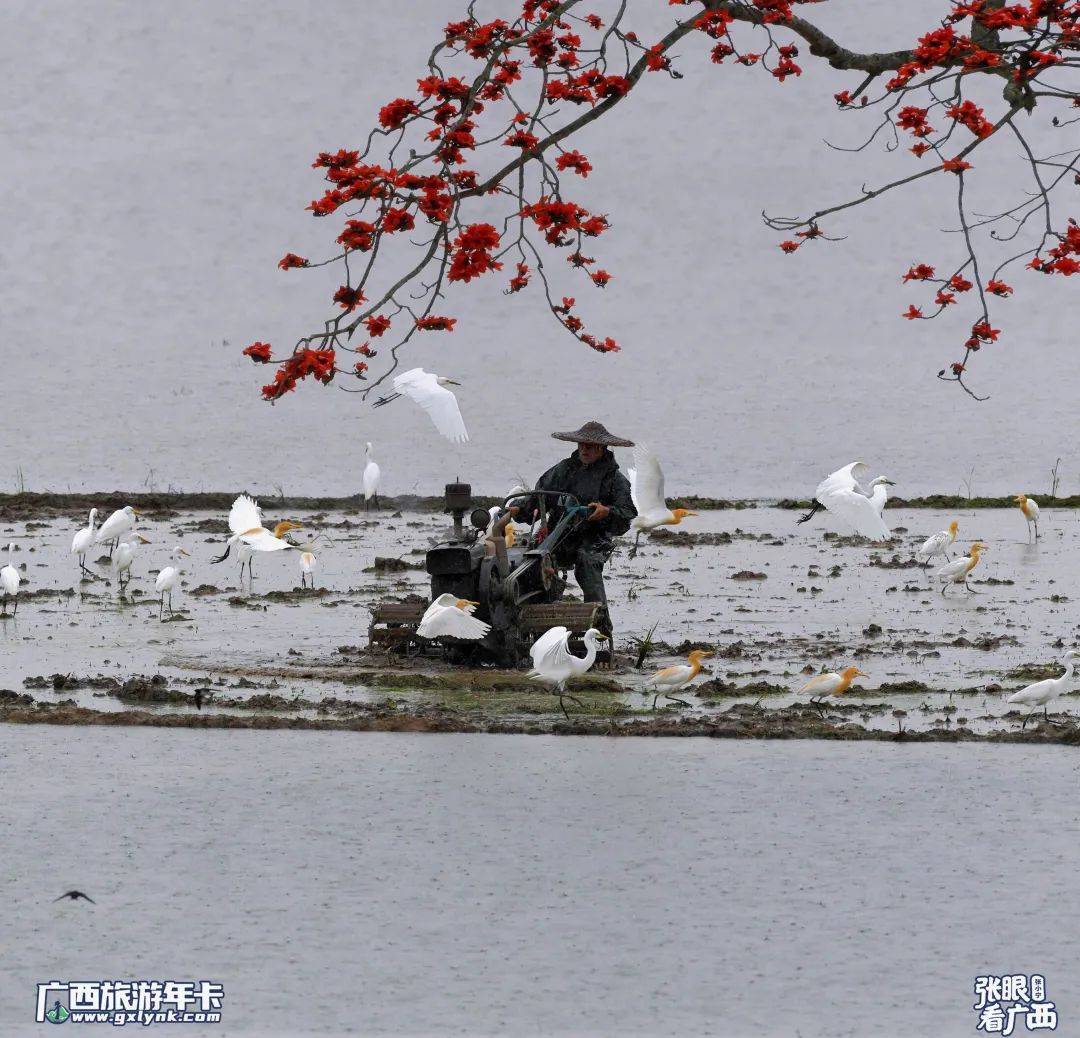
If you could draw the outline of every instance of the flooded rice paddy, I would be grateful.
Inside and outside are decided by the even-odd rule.
[[[128,591],[121,594],[103,557],[90,566],[102,579],[81,578],[68,546],[81,516],[11,512],[0,527],[0,542],[14,541],[26,583],[17,616],[0,621],[4,657],[0,714],[11,720],[227,725],[307,724],[321,726],[516,731],[641,731],[713,734],[862,736],[887,733],[965,738],[1017,734],[1023,717],[1002,701],[1004,693],[1047,675],[1080,632],[1074,613],[1080,512],[1046,509],[1039,543],[1028,543],[1024,521],[1014,509],[893,510],[894,543],[878,548],[837,534],[828,517],[797,526],[797,513],[770,506],[712,511],[644,542],[636,560],[622,546],[607,570],[617,649],[615,665],[584,680],[565,720],[555,699],[514,671],[448,668],[437,659],[406,661],[367,652],[368,609],[375,600],[427,593],[422,552],[447,526],[447,516],[429,511],[371,511],[345,505],[333,511],[288,513],[310,534],[322,531],[315,590],[301,590],[296,552],[256,558],[253,586],[241,581],[235,559],[211,565],[227,534],[221,515],[208,512],[152,512],[139,528],[152,542],[141,550]],[[911,554],[920,541],[956,517],[963,546],[978,538],[990,547],[972,578],[973,595],[952,587],[947,598]],[[708,645],[718,653],[682,704],[652,700],[643,683],[652,669],[678,661],[693,644]],[[818,712],[794,692],[815,672],[856,664],[869,678]],[[161,622],[152,580],[175,543],[190,551],[174,615]],[[1070,725],[1038,725],[1034,718],[1023,738],[1073,739]],[[635,667],[638,643],[650,630],[655,645],[641,670]],[[1054,708],[1058,722],[1070,718],[1078,701],[1067,696]],[[377,558],[398,560],[391,570],[376,568]]]

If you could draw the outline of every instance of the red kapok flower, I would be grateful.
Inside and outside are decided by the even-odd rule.
[[[973,168],[971,164],[958,157],[954,157],[943,161],[941,168],[944,171],[948,171],[957,174],[959,174],[966,170]]]
[[[909,320],[919,319],[923,317],[922,311],[917,307],[912,304],[901,316]]]
[[[457,319],[444,316],[438,316],[432,315],[417,319],[416,326],[418,330],[435,330],[452,331]]]
[[[271,345],[267,343],[255,342],[242,351],[242,355],[251,357],[254,362],[259,363],[266,363],[271,361]]]
[[[289,252],[278,262],[278,267],[283,270],[300,267],[304,267],[308,266],[308,259]]]
[[[924,263],[920,263],[911,267],[906,274],[903,275],[902,280],[905,283],[913,280],[918,281],[933,279],[935,271],[933,267]]]
[[[366,318],[364,323],[371,337],[381,337],[391,326],[391,319],[383,315],[373,315]]]
[[[991,279],[986,286],[987,291],[999,297],[1007,297],[1012,294],[1013,290],[1011,286],[997,279]]]

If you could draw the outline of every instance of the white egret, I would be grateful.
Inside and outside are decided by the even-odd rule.
[[[714,656],[715,652],[698,649],[690,651],[688,656],[689,664],[666,667],[655,672],[648,680],[646,684],[656,690],[652,707],[655,711],[658,698],[662,695],[684,705],[689,705],[677,699],[672,694],[688,685],[695,679],[702,669],[701,659]]]
[[[820,701],[829,696],[839,696],[849,689],[856,676],[869,677],[855,666],[850,666],[839,672],[827,672],[816,676],[809,681],[799,690],[800,695],[808,692],[813,693],[809,702],[820,707]]]
[[[1049,721],[1047,709],[1049,703],[1064,693],[1073,675],[1073,670],[1080,653],[1071,650],[1061,659],[1066,672],[1058,678],[1042,680],[1031,684],[1007,696],[1005,701],[1010,704],[1029,705],[1031,709],[1025,718],[1022,726],[1022,730],[1039,705],[1044,708],[1044,718]]]
[[[456,397],[446,386],[461,384],[447,377],[427,372],[422,368],[413,368],[393,378],[395,393],[376,401],[375,406],[384,405],[404,395],[415,402],[426,411],[439,433],[454,443],[463,443],[469,439]]]
[[[936,578],[942,581],[941,593],[944,597],[949,584],[963,584],[966,590],[973,594],[977,593],[967,583],[968,577],[980,560],[981,552],[988,550],[986,545],[976,541],[971,547],[969,555],[960,557],[937,570],[935,574]]]
[[[371,442],[367,442],[365,455],[366,461],[362,476],[363,491],[365,503],[374,498],[374,507],[379,508],[378,491],[381,474],[380,467],[373,457],[373,447]]]
[[[112,543],[110,549],[110,557],[118,544],[121,537],[134,527],[135,518],[141,514],[134,506],[127,505],[115,511],[105,520],[97,531],[95,538],[96,543]]]
[[[948,550],[955,541],[958,533],[958,521],[953,520],[947,529],[934,534],[925,541],[916,554],[916,559],[922,560],[924,568],[936,555],[943,554],[947,560],[951,561]]]
[[[314,574],[317,564],[317,558],[313,552],[309,549],[301,551],[299,558],[299,567],[301,571],[302,587],[307,586],[307,581],[310,577],[310,585],[313,590],[314,586]]]
[[[1017,504],[1025,518],[1028,525],[1029,541],[1031,540],[1031,531],[1033,526],[1036,541],[1039,536],[1038,525],[1040,510],[1038,505],[1035,500],[1024,494],[1017,494],[1013,499]]]
[[[0,586],[3,592],[3,603],[0,612],[6,614],[7,601],[9,597],[14,600],[13,617],[17,612],[18,592],[22,577],[14,563],[13,555],[15,547],[15,543],[8,543],[8,562],[0,571]]]
[[[123,540],[118,543],[112,557],[112,565],[121,592],[130,581],[131,568],[138,551],[139,544],[147,544],[152,543],[140,534],[134,533],[130,540]]]
[[[594,628],[588,628],[583,637],[586,651],[584,657],[574,656],[569,650],[570,630],[564,626],[558,626],[550,629],[537,639],[530,650],[534,668],[527,676],[551,685],[565,716],[569,719],[563,700],[565,695],[565,685],[570,678],[582,675],[590,669],[595,661],[599,642],[607,639],[607,635]],[[580,701],[571,696],[580,706]]]
[[[878,476],[865,486],[860,482],[869,470],[865,463],[853,462],[831,474],[819,484],[815,491],[815,500],[809,512],[798,520],[799,523],[807,522],[820,510],[824,508],[845,521],[859,534],[873,540],[887,540],[891,535],[882,515],[887,499],[886,487],[896,485],[884,476]]]
[[[490,630],[490,625],[473,616],[477,603],[445,593],[437,597],[426,610],[417,629],[417,635],[423,638],[432,639],[440,637],[449,637],[465,640],[479,640],[485,637]]]
[[[181,558],[190,554],[179,545],[173,547],[170,557],[175,565],[166,566],[159,572],[155,581],[155,590],[159,595],[159,620],[163,615],[165,598],[168,594],[170,615],[173,611],[173,591],[178,586],[182,572],[181,565]]]
[[[640,444],[635,446],[633,453],[634,467],[628,469],[627,474],[630,483],[632,500],[638,513],[630,525],[638,532],[628,557],[633,558],[637,555],[641,534],[663,525],[678,525],[686,516],[698,516],[696,512],[683,508],[669,509],[665,501],[664,486],[664,477],[658,458],[646,447]]]
[[[300,529],[302,525],[287,519],[277,524],[272,533],[263,527],[261,511],[256,501],[247,495],[241,495],[233,503],[227,522],[233,535],[227,540],[224,554],[212,560],[215,564],[222,562],[228,557],[233,546],[241,544],[246,545],[252,553],[273,552],[288,549],[296,549],[296,545],[282,538],[284,534],[294,529]],[[251,574],[251,558],[241,559],[241,567],[246,560]]]
[[[242,584],[245,565],[248,568],[249,582],[253,583],[252,560],[254,552],[245,542],[241,541],[236,544],[237,550],[237,557],[240,567],[240,580]]]
[[[71,553],[78,558],[80,569],[93,579],[97,579],[97,575],[93,573],[86,567],[85,560],[86,553],[94,543],[96,518],[98,513],[96,508],[90,510],[88,523],[87,527],[79,530],[74,536],[72,542]]]

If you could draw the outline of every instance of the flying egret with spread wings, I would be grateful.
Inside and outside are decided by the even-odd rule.
[[[799,519],[799,523],[806,522],[823,508],[836,515],[847,523],[859,534],[873,540],[888,540],[891,535],[882,515],[887,499],[886,487],[896,485],[884,476],[878,476],[865,486],[861,481],[870,471],[864,463],[856,461],[832,473],[817,486],[815,493],[815,499],[810,511]]]
[[[446,593],[437,597],[426,610],[417,629],[417,636],[425,638],[449,637],[466,640],[481,640],[490,630],[490,625],[473,616],[477,603]]]
[[[634,558],[637,553],[641,534],[663,525],[678,525],[686,516],[697,516],[696,512],[683,508],[669,509],[665,501],[664,476],[658,458],[646,447],[640,444],[635,446],[633,453],[634,467],[628,469],[627,474],[630,484],[632,501],[638,513],[630,525],[638,534],[628,557]]]
[[[406,396],[420,406],[428,414],[439,433],[454,443],[465,443],[469,438],[455,395],[445,386],[461,384],[451,378],[427,372],[422,368],[413,368],[393,378],[395,393],[376,401],[374,406],[382,406],[402,396]]]
[[[241,495],[233,502],[228,519],[228,524],[232,534],[227,541],[225,553],[211,561],[218,563],[225,561],[234,545],[243,544],[252,552],[274,552],[298,547],[287,540],[283,539],[285,533],[294,529],[300,529],[302,525],[289,520],[285,520],[277,524],[272,533],[263,527],[261,510],[256,501],[247,495]]]
[[[565,716],[569,719],[563,700],[565,695],[565,685],[570,678],[585,674],[594,664],[600,642],[608,637],[597,629],[589,628],[583,636],[586,651],[584,657],[577,657],[568,650],[571,633],[566,626],[558,626],[550,629],[537,639],[530,650],[534,668],[527,677],[552,685]],[[571,696],[580,705],[580,701]]]

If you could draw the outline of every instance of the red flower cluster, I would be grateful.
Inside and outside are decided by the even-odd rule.
[[[973,168],[972,165],[959,157],[955,157],[943,161],[940,168],[944,171],[948,171],[958,175],[964,171]]]
[[[539,138],[533,134],[523,130],[517,130],[509,136],[503,141],[503,146],[517,147],[527,150],[535,147],[539,142]]]
[[[259,363],[266,363],[271,361],[271,348],[270,344],[261,342],[255,342],[244,349],[241,353],[245,356],[251,357],[254,362]]]
[[[529,268],[527,263],[519,263],[517,266],[517,272],[510,280],[510,287],[506,290],[506,294],[509,295],[514,292],[520,292],[529,282]]]
[[[360,220],[347,220],[344,231],[336,238],[337,242],[349,250],[366,251],[371,249],[376,231],[376,227],[369,222]]]
[[[488,271],[501,269],[502,264],[493,259],[491,252],[500,245],[500,237],[493,225],[485,223],[468,225],[452,243],[452,258],[447,276],[450,281],[469,281]]]
[[[333,379],[335,371],[335,352],[332,348],[322,350],[305,348],[299,350],[279,366],[273,382],[262,387],[262,394],[265,400],[274,401],[295,388],[298,382],[310,376],[327,385]]]
[[[1080,228],[1074,220],[1070,219],[1064,234],[1058,234],[1059,244],[1048,251],[1048,260],[1035,255],[1027,266],[1032,269],[1051,274],[1057,273],[1067,277],[1080,272],[1080,262],[1075,257],[1080,255]]]
[[[927,109],[914,106],[907,106],[900,109],[897,115],[896,122],[901,129],[907,130],[917,137],[925,137],[932,133],[933,129],[927,122]]]
[[[572,202],[557,201],[544,196],[537,202],[526,206],[520,211],[520,215],[531,219],[538,228],[545,232],[545,239],[549,244],[560,246],[571,244],[565,236],[574,231],[593,238],[604,232],[609,226],[606,217],[597,215],[590,215],[586,209]]]
[[[278,262],[278,267],[283,270],[300,267],[304,267],[308,266],[308,259],[289,252]]]
[[[890,90],[901,90],[917,75],[937,67],[947,67],[959,64],[970,69],[996,67],[1002,60],[998,53],[976,46],[969,37],[957,34],[949,25],[922,36],[913,52],[913,60],[900,66],[893,78],[887,82],[886,88]]]
[[[432,315],[420,318],[416,322],[417,330],[453,331],[456,322],[456,318]]]
[[[923,263],[912,266],[902,278],[902,282],[906,283],[910,281],[923,281],[933,279],[935,271],[933,267]]]
[[[415,101],[405,98],[398,98],[386,104],[380,109],[378,117],[379,122],[385,129],[399,129],[409,117],[419,114],[420,110]]]
[[[371,337],[381,337],[391,326],[391,319],[383,315],[371,315],[365,319],[364,323]]]
[[[966,341],[965,347],[973,351],[978,351],[982,343],[995,342],[1000,334],[1000,329],[993,329],[985,319],[975,324],[972,328],[972,336]]]
[[[333,297],[333,301],[338,304],[348,313],[353,311],[367,299],[362,292],[347,285],[343,285],[338,288]]]
[[[983,109],[970,100],[947,108],[945,114],[963,125],[977,137],[984,138],[993,133],[993,124],[985,117]]]
[[[556,161],[557,168],[561,171],[571,169],[583,177],[587,177],[589,173],[593,168],[585,156],[576,150],[571,150],[559,156]]]
[[[990,293],[999,297],[1005,298],[1012,294],[1013,290],[1011,286],[997,279],[991,279],[986,286],[986,290]]]

